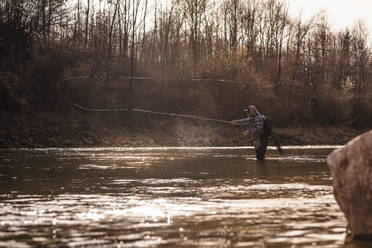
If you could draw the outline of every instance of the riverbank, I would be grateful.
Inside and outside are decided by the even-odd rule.
[[[125,122],[122,113],[110,114],[105,116],[93,114],[79,113],[67,115],[44,113],[29,115],[22,115],[2,123],[0,133],[0,147],[5,148],[32,147],[82,147],[115,146],[131,147],[146,146],[239,146],[249,144],[248,140],[240,134],[243,129],[229,125],[176,118],[162,118],[151,116],[137,116],[132,123]],[[344,144],[356,136],[366,131],[343,126],[332,126],[293,124],[287,127],[276,127],[274,122],[274,130],[282,145],[339,145]]]

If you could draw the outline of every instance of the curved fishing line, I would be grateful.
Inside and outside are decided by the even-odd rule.
[[[60,87],[61,81],[65,81],[63,80],[57,82],[57,90],[61,97],[66,101],[77,108],[84,111],[91,112],[116,112],[127,111],[130,109],[124,108],[105,109],[99,108],[91,108],[85,107],[81,105],[76,103],[66,96],[62,92]]]
[[[70,78],[58,81],[57,84],[57,90],[61,97],[70,104],[79,109],[83,111],[92,112],[122,112],[127,111],[140,112],[150,114],[161,115],[166,116],[183,118],[200,120],[203,121],[210,121],[214,122],[225,123],[225,124],[230,123],[230,121],[222,120],[218,119],[195,116],[183,114],[179,114],[163,112],[149,110],[134,108],[114,108],[110,109],[104,108],[89,108],[81,105],[71,100],[71,99],[64,95],[62,91],[60,86],[62,81],[73,79],[77,79],[88,78],[90,77],[80,77],[76,78]],[[134,77],[128,77],[126,78],[133,79],[142,79],[144,78]],[[103,78],[101,77],[94,77],[97,78]]]

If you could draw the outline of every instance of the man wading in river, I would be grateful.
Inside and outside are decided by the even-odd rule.
[[[258,112],[255,106],[252,105],[243,111],[247,114],[248,118],[241,119],[239,120],[235,120],[231,121],[231,125],[247,125],[248,129],[243,132],[244,135],[249,135],[249,139],[252,141],[256,151],[256,157],[258,161],[264,161],[266,151],[268,144],[268,137],[264,131],[264,124],[265,116],[264,116]]]

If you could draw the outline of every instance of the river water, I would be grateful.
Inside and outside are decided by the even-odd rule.
[[[327,156],[335,147],[334,146],[284,147],[285,156],[279,157],[274,148],[269,147],[267,160],[264,164],[255,162],[253,149],[249,147],[184,147],[142,148],[22,149],[0,150],[0,247],[194,247],[344,247],[346,221],[333,197],[330,172],[325,161]]]

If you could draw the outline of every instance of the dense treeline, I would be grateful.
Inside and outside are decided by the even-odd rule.
[[[327,20],[326,13],[320,13],[309,19],[289,15],[287,2],[279,0],[174,0],[170,1],[122,0],[0,0],[0,92],[3,112],[12,113],[38,108],[54,111],[60,103],[55,86],[56,80],[68,75],[108,75],[115,78],[119,75],[134,76],[147,76],[164,79],[152,81],[153,92],[145,88],[143,82],[127,80],[117,87],[109,80],[104,81],[105,95],[110,94],[110,86],[115,94],[122,92],[121,97],[125,96],[124,104],[146,106],[151,109],[195,113],[202,113],[208,111],[207,116],[232,117],[247,104],[255,104],[279,122],[316,122],[362,126],[369,126],[372,121],[372,75],[371,49],[368,45],[367,27],[360,19],[342,31],[335,32]],[[222,83],[176,80],[178,78],[240,79],[246,83]],[[70,95],[75,99],[85,101],[78,90],[70,89]],[[155,101],[144,103],[136,99],[140,96]],[[99,89],[92,79],[89,87]],[[90,97],[96,100],[98,91],[94,91]],[[75,87],[79,89],[79,82],[75,82]],[[156,93],[156,98],[147,97]]]

